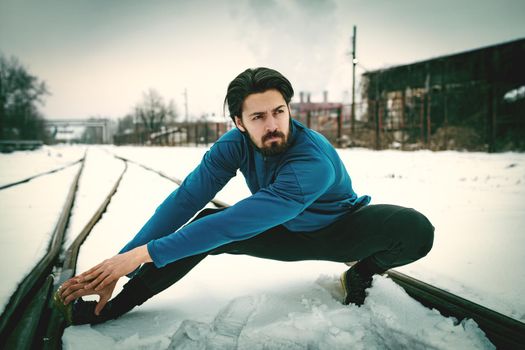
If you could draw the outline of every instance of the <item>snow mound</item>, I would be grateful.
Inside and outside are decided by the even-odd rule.
[[[448,349],[452,348],[471,349],[493,349],[494,347],[486,338],[475,322],[471,320],[456,325],[455,319],[442,317],[437,311],[426,308],[408,296],[404,290],[389,279],[382,277],[376,277],[365,304],[361,307],[340,305],[341,295],[338,278],[321,276],[308,294],[269,295],[265,297],[247,325],[239,341],[239,349],[348,349],[349,345],[356,349],[395,349],[400,348],[423,349]]]
[[[334,276],[320,276],[315,283],[296,284],[276,293],[266,293],[236,297],[225,306],[209,322],[202,318],[177,320],[166,317],[160,323],[170,322],[174,327],[157,327],[157,332],[144,332],[151,322],[159,325],[159,317],[140,317],[137,311],[104,325],[69,327],[63,337],[65,349],[82,349],[98,347],[109,349],[293,349],[351,349],[395,349],[399,348],[422,349],[495,349],[474,321],[468,320],[459,323],[453,318],[445,318],[436,311],[426,308],[406,294],[404,290],[386,277],[375,277],[367,299],[362,307],[341,305],[340,301],[342,296],[338,278]],[[123,327],[122,321],[128,330],[128,336],[123,338],[121,333],[115,331],[116,338],[112,338],[112,331],[106,327]],[[105,327],[103,333],[97,332]]]
[[[185,320],[173,336],[168,350],[183,349],[208,349],[212,348],[219,349],[234,349],[238,348],[238,340],[241,333],[245,327],[251,314],[255,311],[256,298],[249,296],[235,298],[227,306],[221,310],[211,324],[189,320]]]

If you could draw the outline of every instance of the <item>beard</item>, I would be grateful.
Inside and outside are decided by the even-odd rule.
[[[291,128],[287,135],[280,131],[269,132],[261,138],[262,147],[257,147],[263,156],[271,156],[279,154],[283,152],[289,148],[289,144]],[[264,146],[267,140],[276,137],[281,139],[281,141],[275,141],[271,142],[268,146]],[[251,135],[249,135],[253,143],[255,144]]]

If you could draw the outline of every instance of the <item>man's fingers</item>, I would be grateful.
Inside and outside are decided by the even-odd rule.
[[[88,283],[89,287],[87,288],[91,288],[91,285],[93,285],[97,279],[101,277],[101,275],[106,274],[105,269],[107,269],[108,268],[101,265],[103,264],[100,264],[95,268],[90,269],[90,273],[88,270],[82,278],[83,283]]]
[[[96,289],[99,285],[110,273],[108,272],[102,271],[95,280],[94,280],[85,286],[84,288],[89,289]]]
[[[92,290],[91,290],[80,289],[76,291],[67,296],[64,300],[64,304],[67,305],[71,302],[79,298],[84,296],[89,295],[95,294],[96,293]]]
[[[84,288],[89,289],[95,289],[99,284],[105,277],[104,275],[97,275],[99,276],[88,284],[86,284]]]
[[[74,284],[76,285],[72,285],[66,288],[61,290],[60,296],[62,300],[74,292],[80,289],[84,289],[84,284]]]
[[[97,287],[95,287],[95,291],[99,291],[103,289],[105,287],[110,284],[114,281],[115,281],[115,277],[111,274],[109,274],[103,281],[99,283]]]
[[[96,271],[100,268],[103,263],[102,263],[97,264],[97,265],[82,273],[76,277],[79,281],[80,282],[84,282],[89,281],[96,277],[97,275]]]
[[[88,273],[87,272],[79,277],[79,281],[84,283],[88,282],[92,282],[94,279],[98,277],[102,270],[96,269],[98,270],[94,270]]]
[[[109,295],[100,295],[100,299],[95,308],[95,313],[98,317],[100,314],[100,313],[103,309],[107,303],[110,297]]]
[[[72,278],[73,279],[69,279],[63,283],[60,287],[60,289],[64,289],[68,287],[69,285],[74,284],[74,279]]]
[[[66,281],[61,285],[61,289],[63,289],[67,288],[72,285],[79,283],[79,281],[77,277],[72,277],[74,278],[71,278]]]

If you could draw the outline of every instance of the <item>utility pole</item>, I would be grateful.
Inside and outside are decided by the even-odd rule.
[[[189,123],[188,108],[188,102],[187,89],[185,88],[183,95],[184,95],[184,99],[185,113],[185,119],[186,123]]]
[[[352,91],[351,114],[351,134],[354,135],[355,129],[355,74],[356,66],[358,61],[356,58],[356,27],[354,24],[353,28],[352,45]]]

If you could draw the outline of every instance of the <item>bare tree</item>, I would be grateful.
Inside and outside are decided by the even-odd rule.
[[[37,77],[30,74],[22,64],[15,57],[7,58],[0,52],[0,139],[10,138],[23,139],[33,139],[42,138],[45,134],[43,119],[37,108],[37,104],[43,104],[43,97],[49,94],[45,82],[40,81]]]
[[[151,132],[159,131],[161,127],[172,121],[176,117],[176,113],[174,104],[172,101],[167,105],[161,95],[155,89],[150,89],[145,93],[143,94],[143,98],[141,102],[135,106],[134,113],[137,118],[141,120],[147,130]]]

